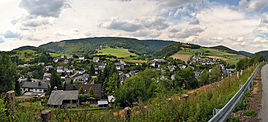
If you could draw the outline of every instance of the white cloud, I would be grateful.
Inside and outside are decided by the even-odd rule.
[[[0,1],[0,10],[1,24],[0,29],[1,45],[0,43],[1,50],[10,50],[17,47],[25,45],[33,45],[35,46],[52,41],[57,41],[67,39],[100,36],[117,36],[132,37],[140,39],[155,39],[174,40],[201,44],[207,46],[223,44],[238,50],[249,50],[253,52],[267,48],[267,46],[260,46],[259,43],[264,44],[266,41],[265,33],[268,33],[268,14],[260,15],[260,11],[267,5],[267,0],[240,0],[239,6],[223,5],[216,2],[210,2],[206,0],[70,0],[54,0],[50,1],[40,0],[10,0],[6,2]],[[9,30],[20,38],[10,38],[3,36]]]

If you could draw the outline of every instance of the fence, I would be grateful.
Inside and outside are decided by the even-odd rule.
[[[215,115],[208,121],[211,122],[224,122],[229,116],[239,102],[243,96],[246,90],[249,90],[250,86],[253,82],[253,80],[257,73],[261,65],[265,64],[266,63],[262,63],[257,66],[257,67],[248,79],[245,84],[241,87],[240,88],[238,92],[234,95],[222,109],[214,109],[213,112]]]

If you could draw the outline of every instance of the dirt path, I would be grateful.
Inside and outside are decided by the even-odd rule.
[[[263,94],[262,101],[262,108],[260,114],[261,120],[262,118],[261,122],[267,122],[268,120],[268,65],[265,65],[262,69],[261,75],[262,79],[262,91],[263,89],[262,96]]]

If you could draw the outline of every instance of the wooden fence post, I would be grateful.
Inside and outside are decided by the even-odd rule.
[[[43,110],[41,113],[42,122],[46,122],[51,121],[51,110]]]

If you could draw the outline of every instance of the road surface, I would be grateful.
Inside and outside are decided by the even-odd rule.
[[[262,95],[262,108],[260,113],[261,121],[262,122],[268,122],[268,64],[264,66],[261,71],[262,85],[263,92]]]

